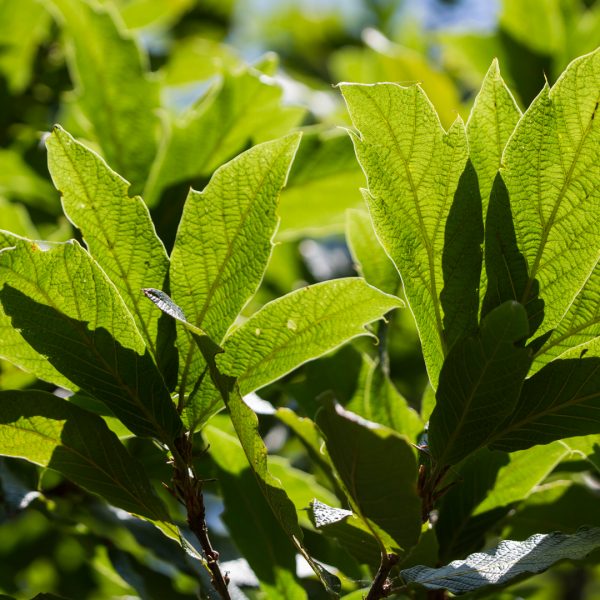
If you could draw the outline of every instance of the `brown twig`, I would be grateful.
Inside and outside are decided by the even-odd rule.
[[[378,571],[365,600],[377,600],[388,597],[391,592],[391,583],[388,578],[391,570],[399,561],[399,556],[392,553],[382,553],[381,563]]]
[[[192,445],[187,436],[182,436],[175,441],[174,447],[171,448],[174,468],[173,481],[176,495],[185,508],[189,527],[199,541],[205,557],[207,566],[210,571],[212,584],[215,589],[223,600],[230,600],[228,586],[229,578],[222,573],[218,562],[219,554],[212,546],[209,536],[206,521],[206,513],[202,491],[202,481],[196,477],[192,465]]]

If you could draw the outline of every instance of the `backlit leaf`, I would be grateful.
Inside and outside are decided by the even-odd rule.
[[[75,241],[62,244],[36,243],[18,239],[15,248],[0,251],[0,297],[4,310],[11,318],[13,327],[62,374],[83,390],[105,403],[126,426],[137,435],[158,437],[164,442],[170,441],[180,432],[181,424],[163,380],[148,351],[131,315],[114,287],[91,257]]]

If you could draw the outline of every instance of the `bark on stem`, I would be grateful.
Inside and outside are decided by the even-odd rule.
[[[174,467],[173,482],[177,496],[186,509],[187,521],[190,528],[199,541],[205,557],[208,569],[210,570],[212,585],[223,600],[231,600],[228,588],[228,577],[222,573],[218,562],[219,554],[212,546],[209,536],[206,521],[206,513],[202,491],[202,481],[195,476],[191,465],[192,449],[191,444],[187,437],[182,437],[175,441],[175,447],[171,449],[174,461]]]
[[[388,579],[389,574],[391,570],[399,561],[399,556],[392,553],[383,553],[379,569],[365,600],[379,600],[390,595],[391,591],[391,585]]]

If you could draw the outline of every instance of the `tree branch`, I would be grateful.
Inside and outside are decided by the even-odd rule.
[[[202,491],[202,481],[196,477],[192,465],[192,445],[188,437],[184,435],[176,440],[174,445],[171,449],[174,461],[173,483],[178,500],[185,506],[188,525],[199,541],[206,559],[207,566],[210,571],[212,584],[215,589],[223,600],[231,600],[228,588],[229,578],[222,573],[218,562],[219,554],[212,546],[208,533],[206,522],[206,513]]]
[[[392,553],[382,553],[381,563],[378,571],[366,598],[365,600],[377,600],[388,597],[391,592],[391,583],[388,578],[390,571],[399,562],[399,556]]]

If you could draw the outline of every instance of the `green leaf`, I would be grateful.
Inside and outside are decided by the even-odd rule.
[[[506,302],[489,314],[482,323],[481,330],[477,335],[467,338],[455,346],[444,363],[437,392],[437,404],[430,418],[429,437],[430,452],[439,466],[454,464],[487,443],[503,418],[512,413],[517,403],[523,382],[531,363],[531,351],[516,344],[528,336],[528,324],[525,309],[517,302]]]
[[[113,505],[140,516],[157,521],[170,521],[164,505],[155,493],[139,462],[131,456],[100,417],[46,392],[32,391],[0,391],[0,454],[23,458],[38,465],[56,470],[75,483],[104,498]]]
[[[467,162],[468,149],[465,128],[458,119],[447,133],[442,128],[435,110],[419,86],[404,88],[394,84],[358,85],[342,83],[342,89],[353,123],[360,135],[353,135],[357,157],[368,179],[367,201],[377,235],[402,276],[406,296],[416,321],[430,378],[435,388],[445,354],[454,343],[476,326],[477,319],[482,233],[480,197],[474,170]]]
[[[18,330],[13,327],[10,316],[7,315],[0,303],[0,338],[2,342],[0,346],[0,356],[10,362],[44,380],[64,388],[73,390],[76,386],[71,381],[58,371],[54,367],[45,357],[31,347]],[[0,231],[0,250],[13,247],[20,243],[28,243],[25,239],[4,231]]]
[[[271,508],[262,493],[250,469],[244,452],[237,439],[212,426],[208,425],[203,431],[203,436],[210,445],[212,457],[218,467],[218,478],[225,505],[225,510],[222,517],[235,543],[246,558],[260,582],[261,588],[270,598],[290,600],[307,598],[306,593],[295,578],[296,564],[296,549],[273,516]]]
[[[457,467],[456,484],[444,495],[439,507],[439,514],[436,529],[440,547],[440,557],[444,561],[463,556],[482,547],[487,533],[493,526],[506,516],[516,503],[526,499],[563,459],[571,454],[571,450],[561,443],[557,442],[548,446],[508,454],[483,448],[469,457]]]
[[[366,419],[388,427],[405,436],[412,441],[416,441],[418,436],[424,430],[424,424],[416,411],[409,406],[406,400],[397,389],[378,361],[373,360],[365,353],[357,389],[353,397],[344,407],[348,410]]]
[[[552,362],[526,381],[522,389],[518,402],[509,415],[498,427],[489,447],[509,451],[524,449],[537,444],[546,444],[555,440],[579,435],[600,434],[600,358],[558,360]]]
[[[23,0],[19,2],[1,2],[0,7],[0,46],[3,50],[0,54],[0,72],[7,83],[8,90],[15,96],[22,94],[30,82],[38,45],[45,40],[49,32],[50,20],[49,16],[43,5],[35,0]]]
[[[500,75],[498,60],[494,59],[484,79],[480,90],[476,98],[467,123],[467,133],[469,144],[469,155],[477,174],[482,202],[482,214],[486,216],[488,200],[495,177],[501,165],[502,155],[508,140],[521,116],[521,112],[518,107],[513,96]]]
[[[151,207],[157,204],[163,191],[174,184],[208,176],[218,167],[249,146],[284,135],[297,125],[304,114],[303,108],[281,106],[282,89],[264,74],[253,68],[244,68],[225,74],[221,82],[184,115],[173,122],[168,130],[164,132],[160,150],[144,191],[144,198]]]
[[[281,224],[277,236],[279,240],[289,240],[308,235],[319,235],[343,230],[345,209],[363,205],[358,188],[364,184],[364,177],[356,161],[352,145],[347,135],[334,130],[330,131],[305,132],[291,171],[288,184],[282,194],[279,210]]]
[[[397,295],[402,285],[397,269],[386,253],[377,238],[369,215],[362,211],[356,210],[349,210],[346,214],[346,238],[354,262],[359,273],[369,283],[375,287],[387,293]]]
[[[600,141],[599,119],[595,118],[599,103],[598,90],[600,86],[600,49],[593,53],[573,61],[551,90],[546,86],[534,101],[519,122],[504,151],[501,173],[510,201],[510,211],[514,225],[514,249],[522,260],[509,262],[508,277],[513,284],[504,287],[500,296],[491,305],[513,298],[526,306],[540,294],[544,305],[528,311],[536,326],[543,320],[539,335],[548,335],[561,321],[597,263],[600,238],[597,227],[593,226],[600,218],[600,193],[597,183],[600,176],[600,165],[597,160],[597,148]],[[500,260],[493,270],[506,269]],[[513,240],[508,239],[502,245],[513,246]],[[488,278],[491,282],[493,278],[488,268]]]
[[[216,360],[222,372],[238,377],[241,392],[245,394],[255,390],[279,378],[304,363],[338,347],[346,341],[368,333],[365,326],[402,304],[400,300],[376,290],[359,278],[348,278],[329,281],[302,288],[269,303],[228,336],[223,346],[225,353]]]
[[[203,192],[191,191],[187,199],[171,257],[170,282],[174,302],[181,307],[189,322],[205,331],[212,339],[219,343],[244,306],[259,286],[272,249],[272,239],[278,223],[276,212],[279,194],[284,185],[300,139],[299,134],[293,134],[281,139],[259,145],[244,153],[217,171]],[[193,388],[206,366],[198,350],[188,337],[179,335],[178,340],[180,355],[180,399]],[[191,423],[196,421],[195,406],[191,404],[186,413]]]
[[[473,554],[463,560],[454,561],[448,565],[437,569],[419,566],[401,571],[400,575],[406,583],[417,583],[429,589],[445,589],[455,594],[465,593],[490,585],[503,585],[524,574],[537,573],[544,571],[558,561],[566,559],[577,560],[582,559],[593,550],[600,546],[600,528],[582,528],[576,534],[568,535],[557,532],[546,534],[536,534],[524,541],[507,540],[500,542],[498,546],[485,552]]]
[[[119,173],[132,183],[133,190],[139,193],[147,177],[157,149],[158,117],[156,110],[160,105],[158,81],[150,79],[145,59],[134,40],[122,30],[122,26],[116,22],[115,15],[106,8],[93,7],[87,0],[51,0],[50,4],[55,7],[69,43],[68,62],[72,78],[76,83],[77,105],[85,117],[84,125],[93,139],[97,140],[108,163]]]
[[[367,421],[343,409],[340,405],[331,402],[317,414],[317,424],[324,436],[328,452],[356,513],[364,520],[375,537],[379,539],[382,547],[404,554],[417,543],[421,530],[421,501],[416,490],[417,466],[415,451],[407,439],[388,428]],[[390,537],[391,544],[379,534],[379,529]]]
[[[56,369],[80,388],[105,403],[126,426],[137,435],[155,437],[169,443],[180,431],[181,423],[164,383],[125,304],[102,270],[76,242],[57,244],[36,243],[18,240],[14,248],[0,251],[0,296],[5,312],[12,318],[12,324],[35,350],[43,354]]]
[[[378,568],[381,558],[381,549],[378,543],[362,520],[349,510],[332,507],[315,499],[310,505],[310,515],[316,529],[324,534],[337,540],[340,546],[344,548],[362,564],[367,564],[374,568]]]
[[[164,288],[169,261],[163,245],[156,235],[148,210],[139,196],[132,197],[128,195],[129,183],[109,168],[99,156],[78,142],[60,127],[56,126],[46,141],[49,169],[56,187],[61,193],[65,212],[74,225],[80,229],[89,251],[115,286],[130,311],[145,342],[153,355],[157,356],[157,342],[160,313],[144,300],[142,288],[147,287]]]
[[[27,210],[23,204],[15,202],[9,202],[0,195],[0,230],[5,230],[17,235],[32,239],[39,239],[40,235],[32,221]]]
[[[536,371],[549,362],[557,358],[572,358],[580,356],[584,351],[587,356],[600,356],[600,265],[597,263],[590,275],[562,318],[547,340],[536,354],[533,367]]]

